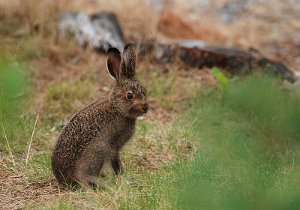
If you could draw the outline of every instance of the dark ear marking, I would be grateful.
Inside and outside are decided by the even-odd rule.
[[[134,44],[130,43],[124,47],[124,49],[123,54],[121,68],[122,72],[122,77],[128,78],[132,78],[135,76],[136,60],[136,56]]]
[[[120,78],[120,70],[121,56],[119,50],[115,48],[109,48],[107,52],[107,60],[106,65],[108,72],[112,78],[116,79],[118,81]]]

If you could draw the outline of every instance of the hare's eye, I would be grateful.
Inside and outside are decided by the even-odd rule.
[[[134,96],[132,92],[130,91],[131,92],[127,92],[127,98],[128,100],[132,100]]]

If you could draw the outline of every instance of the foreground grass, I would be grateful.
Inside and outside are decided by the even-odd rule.
[[[179,181],[178,189],[181,190],[178,198],[175,202],[182,209],[300,209],[300,203],[300,180],[299,176],[300,170],[300,99],[281,89],[277,81],[262,77],[256,77],[246,80],[238,81],[230,86],[224,94],[213,92],[207,96],[200,95],[194,102],[189,114],[189,120],[194,122],[191,131],[202,146],[186,176]]]

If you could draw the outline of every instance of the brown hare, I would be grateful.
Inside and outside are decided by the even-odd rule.
[[[58,138],[51,157],[52,170],[59,183],[64,186],[77,186],[78,184],[85,188],[88,188],[97,184],[98,176],[104,163],[108,162],[112,167],[115,174],[119,174],[122,169],[119,152],[124,145],[134,134],[136,119],[147,112],[148,108],[145,89],[135,77],[136,59],[135,49],[133,44],[127,44],[124,49],[122,56],[117,48],[110,48],[107,53],[107,69],[110,75],[116,81],[109,95],[102,98],[84,108],[73,116],[69,123],[63,129]]]

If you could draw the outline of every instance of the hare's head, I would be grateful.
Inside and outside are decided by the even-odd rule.
[[[114,48],[110,48],[107,53],[107,69],[110,75],[115,81],[115,85],[110,94],[110,99],[119,111],[125,116],[134,118],[142,115],[146,113],[148,109],[148,105],[146,99],[146,90],[135,77],[136,60],[136,56],[135,49],[133,44],[127,44],[124,48],[123,54],[121,55],[118,49]]]

